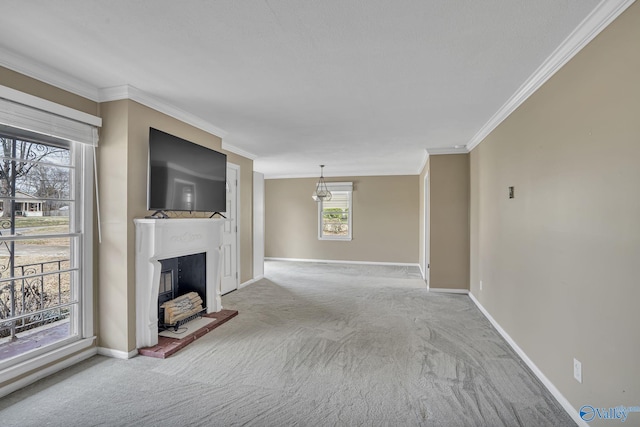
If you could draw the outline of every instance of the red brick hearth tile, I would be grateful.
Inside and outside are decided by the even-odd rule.
[[[219,312],[211,313],[202,316],[205,317],[214,318],[215,320],[207,325],[180,339],[161,336],[158,337],[158,344],[152,347],[142,348],[138,349],[139,354],[146,356],[165,359],[185,347],[189,344],[228,321],[239,314],[237,310],[228,310],[224,309]]]

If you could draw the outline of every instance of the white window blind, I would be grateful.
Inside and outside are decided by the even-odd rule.
[[[327,182],[326,185],[330,192],[339,191],[353,191],[353,183],[351,182]]]
[[[5,99],[0,99],[0,125],[1,125],[37,133],[43,135],[70,141],[96,146],[98,141],[98,136],[97,127],[71,119]]]

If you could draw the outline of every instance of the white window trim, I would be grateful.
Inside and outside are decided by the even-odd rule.
[[[80,151],[75,155],[82,165],[82,175],[76,175],[76,180],[80,181],[76,187],[76,201],[81,192],[82,204],[75,204],[83,228],[81,242],[74,256],[81,257],[80,272],[82,284],[79,288],[80,311],[77,315],[80,325],[77,335],[41,349],[30,352],[2,363],[0,370],[0,383],[10,381],[27,372],[36,370],[49,365],[48,374],[65,367],[63,359],[71,351],[75,352],[95,346],[93,302],[93,189],[95,150],[97,143],[97,127],[101,126],[101,118],[6,87],[0,85],[0,104],[5,112],[12,112],[2,115],[2,124],[29,130],[29,114],[34,114],[33,130],[39,133],[55,136],[55,132],[49,132],[46,126],[68,125],[62,135],[78,143],[74,150]],[[98,353],[93,347],[91,351],[83,353],[82,359]],[[52,114],[50,123],[42,119],[44,114]],[[28,382],[36,381],[40,377],[37,372]],[[0,390],[0,395],[4,394],[6,390],[4,386]],[[7,101],[17,103],[11,106]],[[92,129],[87,134],[87,126]],[[16,111],[21,114],[13,115]],[[74,135],[75,129],[79,132]]]
[[[83,171],[82,181],[76,190],[81,193],[82,201],[81,213],[82,217],[81,223],[85,227],[81,241],[81,278],[83,285],[80,289],[80,293],[79,298],[82,303],[80,317],[82,322],[80,331],[81,339],[90,339],[93,341],[95,337],[94,326],[94,315],[93,311],[94,297],[93,293],[94,283],[93,248],[94,242],[93,238],[94,198],[94,183],[92,182],[95,177],[94,165],[95,163],[95,148],[83,144],[76,148],[82,151],[80,155],[81,159]]]
[[[318,239],[325,241],[352,241],[353,231],[352,225],[353,219],[353,182],[327,182],[326,185],[330,192],[349,192],[349,204],[348,208],[349,212],[348,217],[348,224],[349,236],[323,236],[322,228],[323,224],[322,216],[323,206],[323,202],[321,201],[317,202],[318,206]]]

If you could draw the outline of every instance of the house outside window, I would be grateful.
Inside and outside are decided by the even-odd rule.
[[[318,238],[321,240],[339,240],[348,241],[352,240],[352,217],[353,213],[352,204],[352,192],[353,186],[351,182],[332,183],[328,182],[327,186],[332,195],[331,201],[318,201],[318,219],[319,225]]]

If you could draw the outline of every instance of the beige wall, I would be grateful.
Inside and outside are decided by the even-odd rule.
[[[100,104],[103,119],[103,136],[100,143],[99,156],[100,183],[103,232],[103,243],[99,246],[100,266],[126,265],[126,269],[103,268],[100,272],[100,323],[99,346],[127,352],[135,349],[135,230],[133,220],[151,214],[146,209],[146,188],[149,127],[153,127],[206,147],[221,151],[221,139],[213,135],[133,101],[125,100]],[[241,283],[252,278],[252,178],[253,168],[252,161],[228,152],[228,162],[239,164],[241,187],[240,235],[241,253],[240,263]]]
[[[374,177],[344,177],[327,179],[334,182],[349,181],[354,183],[353,200],[353,241],[318,241],[318,208],[311,196],[318,178],[265,180],[265,257],[381,262],[418,263],[418,240],[417,229],[419,209],[418,197],[419,181],[418,176],[378,176]]]
[[[425,244],[426,234],[430,227],[429,220],[430,217],[428,209],[429,208],[428,203],[425,205],[425,197],[428,197],[428,193],[425,188],[425,177],[429,175],[430,159],[428,158],[419,176],[419,223],[418,227],[419,239],[419,264],[424,277],[427,273],[425,262],[425,249],[426,249],[428,255],[429,245],[425,248]],[[427,212],[425,212],[425,207],[427,208]]]
[[[635,3],[596,38],[483,141],[471,155],[472,293],[577,410],[585,403],[600,407],[639,405],[640,400],[640,315],[639,305],[640,217],[640,3]],[[583,384],[573,380],[572,363],[574,357],[582,362]],[[631,414],[627,423],[640,424],[640,414]],[[507,198],[507,186],[515,186],[515,199]]]
[[[98,115],[98,103],[55,87],[0,66],[0,85],[6,86],[25,93],[35,96],[93,115]]]
[[[126,352],[132,350],[130,343],[135,343],[135,329],[129,326],[135,322],[135,287],[128,286],[131,279],[130,271],[133,266],[133,257],[135,253],[128,243],[129,224],[127,210],[128,188],[130,184],[128,177],[128,144],[129,100],[105,103],[100,106],[100,112],[103,119],[98,152],[98,177],[100,196],[100,206],[102,242],[96,245],[98,256],[99,275],[98,282],[98,326],[97,333],[99,346]]]
[[[429,216],[430,244],[429,261],[430,265],[429,284],[430,288],[453,289],[469,289],[469,154],[451,154],[430,156],[429,161]]]

